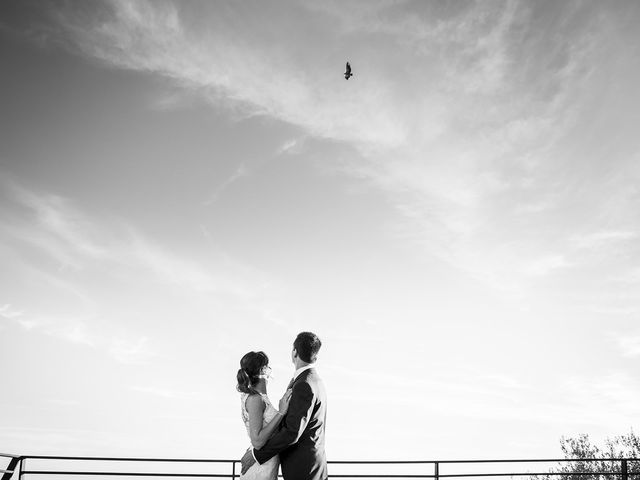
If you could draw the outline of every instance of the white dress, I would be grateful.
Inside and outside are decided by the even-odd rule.
[[[239,476],[240,480],[276,480],[278,476],[279,462],[279,457],[276,455],[263,464],[255,463],[244,473],[246,474]],[[278,411],[272,406],[267,396],[263,394],[260,394],[265,404],[265,408],[263,416],[263,427],[267,425],[276,415]],[[247,430],[249,436],[249,415],[245,405],[249,394],[245,393],[241,393],[241,412],[243,421]]]

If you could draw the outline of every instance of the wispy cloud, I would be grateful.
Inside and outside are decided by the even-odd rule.
[[[158,355],[152,350],[150,340],[146,337],[132,338],[116,337],[109,340],[109,336],[105,336],[99,329],[91,325],[90,319],[75,318],[70,316],[54,316],[31,315],[23,311],[17,311],[8,304],[4,304],[0,309],[0,316],[13,322],[26,330],[50,336],[70,342],[104,350],[118,362],[126,364],[145,364]]]
[[[0,307],[0,316],[1,316],[7,319],[12,320],[23,316],[25,312],[16,310],[9,304],[5,304],[1,306]]]
[[[525,264],[523,270],[527,275],[538,276],[544,276],[556,270],[570,266],[570,264],[563,255],[547,255],[534,260]]]
[[[216,292],[238,296],[246,299],[262,289],[264,278],[248,280],[242,277],[250,273],[255,276],[259,274],[221,252],[213,257],[213,264],[208,268],[197,264],[194,260],[171,253],[169,249],[151,240],[130,226],[122,226],[122,221],[110,222],[105,219],[90,219],[89,215],[77,208],[71,200],[52,195],[35,193],[15,184],[6,183],[14,210],[6,213],[3,229],[16,238],[44,252],[60,262],[60,269],[72,265],[76,269],[88,268],[95,262],[117,265],[121,268],[137,268],[139,273],[151,275],[158,282],[173,284],[197,292]],[[28,216],[18,215],[19,209],[25,209]]]
[[[86,322],[82,319],[65,316],[58,317],[38,315],[30,315],[22,311],[11,311],[9,305],[4,305],[0,314],[3,317],[12,321],[28,331],[32,331],[58,338],[74,343],[94,347],[98,341],[96,335],[92,333]]]
[[[151,359],[157,355],[151,348],[149,339],[144,336],[136,339],[114,338],[112,341],[108,351],[111,356],[117,361],[124,364],[134,365],[139,364],[147,364]]]
[[[72,200],[35,192],[13,183],[2,182],[0,192],[8,200],[3,203],[3,220],[0,231],[18,255],[20,271],[25,274],[35,273],[46,297],[59,296],[60,291],[82,302],[57,302],[56,312],[37,303],[21,310],[8,304],[2,306],[1,315],[28,330],[99,348],[119,362],[129,364],[145,364],[156,355],[151,334],[129,332],[127,328],[120,332],[115,325],[104,327],[108,324],[123,322],[131,305],[127,302],[110,320],[99,314],[106,308],[110,311],[115,307],[103,305],[104,296],[112,296],[113,283],[131,285],[144,295],[151,291],[169,291],[193,301],[193,295],[210,304],[214,311],[224,305],[285,329],[281,305],[282,288],[269,275],[233,258],[211,242],[197,261],[190,254],[170,249],[144,235],[121,219],[103,218],[78,208]],[[98,289],[87,287],[85,283],[104,285]]]
[[[167,249],[154,243],[137,233],[130,232],[130,242],[120,246],[121,258],[128,260],[135,266],[141,267],[145,270],[153,274],[156,280],[163,283],[173,284],[200,293],[216,293],[233,295],[243,298],[248,298],[252,295],[252,291],[255,287],[248,282],[244,282],[239,272],[233,270],[236,265],[231,259],[222,255],[215,257],[215,270],[199,266],[195,261],[169,253]]]
[[[276,150],[276,155],[289,154],[295,154],[300,153],[304,144],[305,138],[304,137],[300,138],[293,138],[286,141]]]
[[[394,405],[401,409],[415,404],[412,397],[421,396],[429,400],[421,405],[427,415],[433,414],[495,421],[508,419],[539,424],[570,425],[582,428],[619,426],[627,429],[629,417],[639,411],[640,390],[633,379],[625,373],[613,373],[601,376],[580,376],[558,379],[551,389],[538,383],[524,384],[511,376],[496,372],[476,373],[468,372],[463,375],[446,378],[419,379],[402,377],[397,375],[371,375],[366,372],[347,369],[340,372],[366,382],[372,390],[380,392],[374,396],[355,393],[345,393],[339,396],[343,406],[366,401],[381,405]],[[408,397],[396,392],[410,390],[413,394]],[[331,365],[330,370],[334,371],[335,367]]]
[[[593,60],[601,54],[598,41],[609,33],[597,14],[567,30],[561,21],[583,13],[588,7],[570,2],[552,7],[557,20],[538,27],[549,8],[516,1],[501,3],[483,2],[454,7],[450,4],[436,15],[431,4],[415,8],[392,3],[316,6],[308,4],[293,8],[289,14],[304,16],[321,9],[327,44],[336,48],[335,39],[356,33],[372,40],[385,54],[394,44],[393,61],[381,66],[363,50],[353,62],[359,69],[351,83],[334,74],[333,58],[316,58],[311,44],[290,49],[286,54],[262,43],[263,29],[259,24],[249,37],[239,39],[230,26],[235,20],[226,9],[215,10],[216,28],[202,28],[187,5],[164,2],[127,2],[114,0],[107,2],[98,22],[94,16],[64,9],[55,14],[73,47],[114,67],[154,73],[171,79],[179,86],[212,103],[271,117],[296,125],[309,136],[347,143],[359,153],[342,164],[340,170],[385,192],[407,224],[401,235],[477,278],[496,279],[506,273],[512,277],[545,274],[566,264],[546,259],[519,270],[520,262],[510,262],[535,242],[546,249],[548,226],[537,232],[525,226],[543,225],[567,199],[558,179],[575,167],[569,163],[555,164],[563,155],[558,143],[575,128],[580,119],[582,93],[596,84],[588,74]],[[205,201],[209,203],[248,172],[241,164]],[[563,30],[560,42],[551,43],[552,31]],[[541,257],[545,251],[529,251],[527,258]],[[280,151],[290,151],[296,144],[286,145]]]
[[[630,426],[629,419],[640,415],[640,389],[632,377],[626,373],[615,372],[594,378],[578,377],[568,379],[566,389],[567,398],[572,399],[569,403],[576,407],[573,414],[567,413],[582,421],[604,426],[616,425],[620,428],[626,428]]]
[[[249,174],[249,168],[244,164],[242,164],[235,169],[235,170],[229,177],[216,187],[207,200],[205,200],[204,205],[210,205],[217,201],[219,197],[223,194],[226,189],[239,180]]]
[[[568,163],[549,168],[559,153],[559,141],[575,127],[581,106],[575,93],[586,88],[588,83],[582,74],[597,51],[594,35],[601,34],[599,25],[595,25],[596,34],[577,28],[564,37],[572,37],[550,53],[558,62],[556,66],[542,64],[550,58],[541,33],[533,33],[526,42],[521,35],[535,27],[536,8],[520,2],[509,2],[507,8],[496,9],[494,4],[477,3],[471,8],[458,8],[449,20],[430,20],[438,16],[416,15],[410,10],[398,8],[393,18],[401,22],[385,21],[385,16],[376,11],[375,30],[402,37],[411,44],[414,33],[416,43],[429,39],[427,46],[421,45],[420,55],[435,55],[428,78],[438,83],[430,87],[441,95],[434,97],[430,109],[438,111],[440,126],[437,136],[423,138],[422,131],[408,138],[405,147],[394,151],[394,161],[373,156],[364,163],[356,159],[348,164],[345,172],[370,180],[387,194],[407,220],[400,236],[424,245],[429,252],[447,260],[457,267],[500,288],[515,285],[518,276],[559,268],[558,259],[567,256],[561,251],[553,262],[543,259],[544,252],[530,249],[535,243],[544,250],[550,226],[545,224],[568,199],[556,177],[574,168]],[[528,75],[538,78],[543,70],[549,75],[535,83],[518,81]],[[574,6],[568,5],[556,15],[571,16]],[[537,258],[521,269],[523,256]],[[452,58],[463,59],[441,65]],[[444,50],[449,56],[438,57]]]
[[[200,398],[203,394],[193,391],[181,391],[173,389],[154,386],[133,386],[130,390],[137,392],[151,395],[164,398],[184,401],[187,400],[192,400]]]
[[[252,175],[270,161],[271,161],[282,155],[300,154],[304,145],[305,137],[289,139],[281,144],[273,153],[264,155],[265,156],[253,162],[251,166],[246,163],[241,163],[228,177],[215,187],[210,195],[202,204],[209,206],[216,202],[230,187],[244,178]]]
[[[638,234],[636,232],[628,231],[619,231],[615,230],[613,231],[602,231],[579,236],[574,237],[571,241],[577,248],[586,249],[600,248],[613,245],[611,244],[622,242],[627,242],[637,238]]]
[[[79,11],[57,11],[56,16],[76,49],[116,67],[157,73],[169,77],[185,88],[197,90],[207,99],[217,104],[223,102],[231,108],[238,108],[250,114],[269,115],[305,128],[315,136],[383,145],[392,145],[402,140],[403,134],[401,126],[389,118],[375,114],[374,105],[368,99],[380,99],[387,93],[374,85],[362,84],[358,90],[345,90],[339,75],[321,74],[322,65],[300,69],[295,58],[288,58],[248,46],[247,39],[236,39],[231,29],[224,22],[224,9],[218,11],[218,28],[193,30],[199,23],[192,21],[185,27],[189,13],[187,8],[180,9],[171,3],[142,1],[134,3],[114,0],[107,3],[100,21]],[[370,111],[353,108],[357,105],[370,105]],[[258,47],[260,31],[258,27],[254,41]]]
[[[214,26],[204,27],[187,4],[109,0],[98,15],[87,10],[59,9],[54,13],[69,48],[116,68],[147,72],[169,78],[177,87],[210,103],[249,115],[264,115],[298,126],[306,136],[347,144],[355,154],[343,156],[334,168],[383,192],[398,211],[397,237],[502,291],[522,296],[529,284],[569,266],[577,270],[594,261],[576,251],[594,251],[606,243],[626,250],[637,221],[623,216],[613,228],[601,219],[614,205],[596,200],[610,197],[624,177],[619,175],[602,186],[598,176],[582,172],[572,180],[580,164],[562,142],[588,128],[583,117],[592,104],[583,102],[607,80],[592,70],[595,63],[609,61],[604,46],[613,33],[605,15],[618,15],[578,1],[549,6],[513,1],[499,3],[485,2],[438,7],[379,2],[372,6],[314,5],[308,3],[290,8],[290,15],[303,17],[320,9],[326,50],[337,49],[340,39],[356,34],[369,39],[386,59],[383,65],[366,50],[357,49],[353,64],[357,75],[349,83],[333,72],[337,58],[320,55],[310,43],[279,51],[262,40],[267,33],[261,24],[241,39],[231,26],[238,19],[225,8],[212,8]],[[187,265],[180,266],[151,246],[139,249],[139,260],[160,276],[173,277],[201,291],[220,289],[219,281]],[[225,190],[251,173],[248,165],[239,165],[204,202],[213,203]],[[582,220],[583,216],[566,214],[588,190],[597,222]],[[78,233],[45,209],[40,214],[51,228],[59,228],[61,238],[69,240]],[[105,255],[105,251],[83,236],[82,250],[93,256]],[[63,248],[59,260],[78,267]],[[279,154],[297,148],[298,142],[283,144]],[[614,202],[633,202],[628,193]],[[578,237],[575,231],[597,232]],[[243,289],[226,284],[237,293]]]
[[[610,336],[623,356],[632,358],[640,356],[640,334],[632,332],[627,332],[625,333],[619,333],[611,334]]]
[[[5,181],[1,185],[11,204],[6,204],[5,220],[3,228],[8,234],[47,253],[54,259],[58,261],[60,270],[71,266],[79,270],[91,259],[106,260],[115,256],[107,247],[110,241],[109,236],[103,237],[99,240],[94,240],[98,233],[95,225],[68,200],[56,195],[46,194],[38,194],[25,188],[14,182]]]

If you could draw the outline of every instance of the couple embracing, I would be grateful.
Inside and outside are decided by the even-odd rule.
[[[242,480],[277,480],[280,465],[284,480],[326,480],[328,476],[324,444],[327,401],[324,386],[315,369],[315,362],[322,343],[313,332],[301,332],[294,341],[291,357],[296,370],[287,390],[279,402],[278,410],[272,406],[267,396],[267,383],[271,372],[265,352],[250,352],[242,357],[237,377],[238,383],[237,388],[241,395],[241,405],[242,417],[252,444],[242,458]]]

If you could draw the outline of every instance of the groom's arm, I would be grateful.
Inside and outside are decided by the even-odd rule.
[[[281,427],[267,442],[260,450],[254,449],[253,454],[258,463],[262,464],[289,446],[297,442],[305,429],[312,415],[314,394],[309,384],[304,381],[294,385],[290,403],[286,415],[283,420]]]

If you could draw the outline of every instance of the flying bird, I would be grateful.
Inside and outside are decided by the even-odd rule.
[[[346,70],[344,74],[346,80],[348,80],[353,75],[351,72],[351,67],[349,62],[347,62],[346,65]]]

